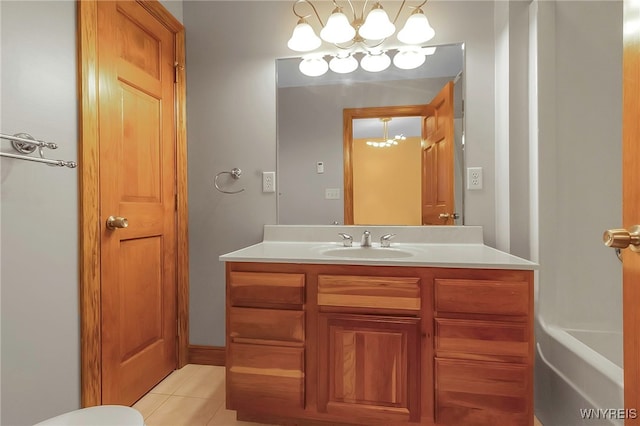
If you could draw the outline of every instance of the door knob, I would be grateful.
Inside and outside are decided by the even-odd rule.
[[[456,219],[460,218],[458,213],[451,213],[453,214],[446,213],[442,213],[438,215],[440,219],[447,219],[451,218]]]
[[[603,241],[606,246],[619,249],[623,249],[628,247],[635,252],[640,252],[640,225],[633,225],[629,230],[623,229],[611,229],[604,232],[603,237]]]
[[[109,229],[113,230],[119,228],[127,228],[128,226],[128,222],[127,218],[116,216],[109,216],[107,219],[106,223],[106,227]]]

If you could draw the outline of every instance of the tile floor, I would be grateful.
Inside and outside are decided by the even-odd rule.
[[[137,402],[134,407],[142,413],[146,426],[257,426],[257,423],[237,421],[235,411],[225,409],[225,389],[224,385],[225,373],[224,367],[189,364],[179,370],[175,371]],[[536,419],[535,426],[542,426]]]
[[[225,409],[225,389],[224,385],[225,373],[224,367],[189,364],[171,374],[136,403],[134,407],[142,413],[147,426],[242,426],[258,425],[254,423],[236,421],[236,412]]]

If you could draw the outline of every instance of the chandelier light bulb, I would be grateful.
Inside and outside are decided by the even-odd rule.
[[[337,73],[342,74],[350,73],[356,70],[358,66],[358,62],[352,55],[348,55],[343,57],[337,56],[331,59],[329,63],[329,67],[332,71]]]
[[[371,72],[379,72],[384,70],[388,68],[391,63],[391,59],[385,52],[381,52],[377,53],[368,52],[361,60],[360,64],[362,68],[366,71]]]
[[[305,75],[311,77],[315,77],[320,76],[324,74],[329,70],[329,66],[325,60],[321,57],[310,57],[302,60],[299,65],[299,70]]]
[[[311,25],[307,23],[305,19],[301,18],[293,31],[292,35],[287,44],[288,47],[292,50],[300,52],[308,52],[321,46],[322,41],[315,33]]]
[[[390,20],[387,14],[382,7],[379,2],[378,2],[366,17],[365,21],[358,31],[360,36],[368,40],[382,40],[392,35],[395,31],[395,25]]]
[[[344,43],[350,41],[355,37],[356,31],[351,25],[347,17],[340,8],[336,8],[329,17],[326,24],[320,33],[320,37],[327,42],[332,43]]]
[[[396,53],[393,59],[393,63],[396,67],[400,69],[407,70],[414,69],[420,67],[426,61],[426,56],[416,49],[407,49],[405,50],[401,50]]]
[[[435,30],[431,27],[427,18],[419,7],[410,15],[402,29],[398,32],[397,37],[400,42],[407,44],[422,44],[432,39],[435,35]]]

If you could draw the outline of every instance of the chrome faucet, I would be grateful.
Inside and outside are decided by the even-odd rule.
[[[343,246],[346,247],[350,247],[352,246],[353,238],[351,235],[344,233],[338,233],[339,236],[342,237],[343,241]]]
[[[381,235],[380,240],[381,247],[390,247],[390,240],[395,237],[396,234],[392,234],[394,233],[390,234]]]
[[[361,243],[361,247],[370,247],[372,246],[371,239],[371,233],[367,230],[365,230],[362,236]]]

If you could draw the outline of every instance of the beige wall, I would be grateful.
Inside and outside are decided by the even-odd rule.
[[[417,137],[410,137],[396,145],[388,147],[373,147],[366,144],[368,139],[353,139],[353,177],[354,223],[368,225],[372,224],[391,225],[421,225],[421,139]]]

